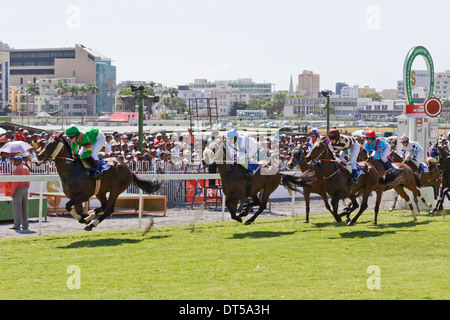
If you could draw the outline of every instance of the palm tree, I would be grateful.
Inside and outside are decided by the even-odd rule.
[[[58,95],[60,96],[60,102],[61,120],[62,129],[64,129],[64,117],[63,98],[66,94],[67,95],[69,87],[61,82],[58,82],[58,83],[55,87],[56,90]]]
[[[177,89],[175,88],[169,88],[168,91],[169,96],[170,94],[171,102],[171,109],[173,115],[173,108],[174,106],[173,99],[178,96],[179,93]]]
[[[35,96],[40,94],[39,88],[36,84],[32,83],[27,85],[26,93],[33,98],[33,105],[34,111],[36,111],[35,104]]]
[[[68,95],[69,93],[71,97],[73,97],[78,96],[80,92],[80,90],[77,86],[73,85],[71,85],[68,89]],[[71,115],[73,115],[72,113]]]
[[[89,85],[88,83],[87,90],[88,94],[96,95],[97,94],[101,91],[100,90],[96,85],[95,83],[90,83]],[[96,111],[95,109],[94,111]]]

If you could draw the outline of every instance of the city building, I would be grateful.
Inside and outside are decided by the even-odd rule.
[[[435,84],[434,93],[437,98],[441,99],[441,101],[447,100],[450,99],[450,70],[446,70],[445,72],[441,73],[435,73]]]
[[[6,109],[8,109],[9,101],[9,52],[4,52],[0,51],[0,108],[0,112],[5,112]],[[0,50],[2,49],[2,44],[0,41]]]
[[[396,117],[404,113],[405,105],[405,100],[395,100],[388,99],[380,101],[372,101],[368,103],[363,106],[358,106],[358,111],[362,119],[367,120],[392,120]]]
[[[352,87],[348,86],[341,87],[340,93],[340,97],[343,98],[358,98],[359,94],[359,87],[356,85]]]
[[[376,93],[376,89],[374,88],[370,88],[369,86],[365,86],[362,88],[357,89],[359,90],[358,96],[362,98],[363,98],[368,94],[372,93]]]
[[[29,49],[20,49],[0,48],[0,54],[9,53],[9,85],[17,87],[21,86],[24,87],[30,83],[38,83],[41,78],[74,78],[76,83],[95,83],[100,90],[98,94],[87,97],[88,115],[100,115],[114,110],[116,86],[116,67],[112,65],[111,59],[107,58],[94,50],[86,47],[78,43],[75,47],[65,48]]]
[[[320,119],[321,117],[323,108],[326,107],[327,99],[323,97],[319,98],[305,97],[287,97],[284,109],[284,117],[289,118],[298,118],[303,120],[307,120]]]
[[[341,94],[341,90],[343,87],[347,87],[349,85],[343,82],[337,82],[336,85],[336,95],[340,95]]]
[[[298,75],[298,86],[297,90],[298,94],[302,95],[306,97],[318,97],[318,96],[320,89],[320,75],[316,74],[315,74],[311,71],[303,70],[302,74]]]
[[[239,78],[235,80],[219,80],[212,82],[207,81],[207,79],[195,79],[193,83],[187,84],[191,90],[207,90],[214,89],[220,87],[228,86],[232,89],[236,89],[241,92],[249,94],[250,98],[262,100],[273,95],[272,88],[273,84],[269,83],[259,83],[253,82],[251,78]]]

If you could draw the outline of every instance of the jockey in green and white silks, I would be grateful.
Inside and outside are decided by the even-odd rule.
[[[74,126],[67,129],[65,133],[71,144],[72,151],[74,155],[78,154],[82,160],[86,159],[88,161],[90,156],[94,161],[92,166],[96,171],[95,175],[99,176],[101,173],[100,159],[99,161],[98,155],[105,143],[106,139],[105,135],[98,129],[95,128],[81,133],[77,127]]]
[[[257,141],[253,138],[249,136],[239,136],[239,135],[236,129],[233,129],[228,131],[226,135],[227,141],[226,146],[228,154],[234,162],[241,165],[247,170],[247,174],[251,175],[253,170],[257,167],[256,161],[258,149],[258,145]]]

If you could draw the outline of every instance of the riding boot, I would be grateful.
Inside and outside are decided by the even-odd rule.
[[[390,162],[389,160],[385,162],[383,162],[383,164],[384,166],[389,169],[394,169],[394,168]]]
[[[91,157],[87,157],[85,160],[88,162],[92,169],[91,169],[93,172],[93,178],[97,180],[101,180],[102,178],[101,167],[100,162],[98,159],[97,161],[95,160]]]
[[[358,183],[357,170],[353,169],[351,175],[351,181],[352,185],[354,185]]]

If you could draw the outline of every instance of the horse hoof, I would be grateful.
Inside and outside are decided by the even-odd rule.
[[[393,206],[392,208],[389,209],[389,212],[395,211],[394,210]]]
[[[309,222],[309,220],[304,221],[305,224],[308,224]]]
[[[95,217],[96,215],[95,210],[90,210],[88,214],[89,214],[85,219],[85,223],[86,225],[90,223]]]
[[[347,226],[354,226],[354,222],[352,221],[351,221],[347,223]]]
[[[84,229],[84,230],[90,232],[88,231],[92,231],[93,227],[92,225],[88,225],[90,226],[86,226]]]
[[[253,221],[249,220],[248,219],[245,223],[245,225],[251,225]]]
[[[348,226],[350,222],[351,224],[351,220],[348,218],[346,218],[346,223]]]

